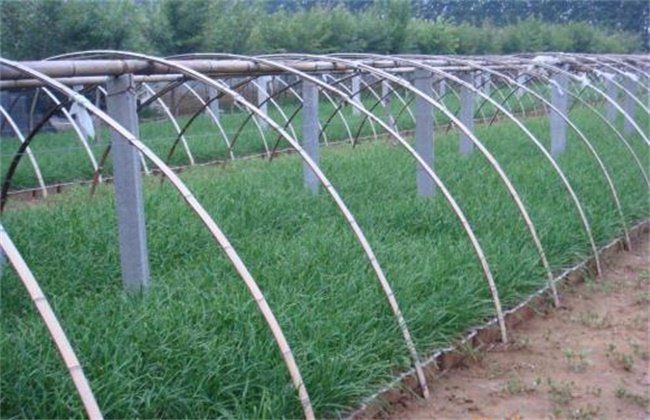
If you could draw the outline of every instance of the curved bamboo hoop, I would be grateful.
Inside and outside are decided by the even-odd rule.
[[[395,315],[399,320],[398,322],[406,341],[410,342],[409,346],[419,372],[418,376],[422,387],[423,397],[428,397],[429,392],[423,372],[409,332],[400,310],[393,292],[373,250],[357,222],[336,190],[318,166],[304,150],[296,140],[292,138],[273,120],[264,115],[260,110],[247,101],[236,92],[229,89],[221,88],[259,117],[262,118],[292,146],[317,177],[324,188],[332,198],[361,246],[378,279]],[[164,60],[146,57],[151,60],[157,60],[191,76],[210,84],[212,81],[204,76],[187,68],[181,68]],[[322,81],[311,77],[312,81],[318,85],[324,85]],[[116,53],[120,56],[125,53]],[[116,52],[105,52],[111,54]],[[214,87],[220,88],[218,85]]]
[[[540,100],[546,107],[555,111],[578,136],[588,149],[596,161],[598,166],[606,180],[609,189],[620,217],[625,236],[628,247],[631,243],[627,226],[618,195],[617,191],[610,176],[608,171],[599,155],[591,143],[571,120],[565,115],[559,112],[556,107],[547,100],[541,95],[521,83],[520,89],[524,89],[524,91]],[[601,269],[599,258],[597,256],[597,248],[590,229],[589,235],[596,261],[597,272],[600,273]],[[470,64],[463,60],[458,60],[466,64]],[[518,83],[515,79],[513,83]]]
[[[469,238],[488,283],[497,310],[502,340],[507,343],[507,334],[500,302],[490,269],[481,246],[466,218],[464,214],[449,191],[432,169],[410,145],[410,144],[395,131],[378,118],[372,114],[368,114],[370,118],[374,118],[377,124],[381,126],[388,132],[411,154],[418,164],[422,166],[432,181],[438,186],[460,222]],[[328,89],[336,93],[351,104],[351,106],[356,106],[362,112],[367,112],[366,110],[356,105],[352,99],[343,92],[324,83],[306,74],[301,74],[278,63],[257,57],[256,56],[255,60],[289,71],[295,72],[305,79],[319,85],[324,89]],[[396,78],[391,76],[391,80],[397,79],[405,85],[411,86],[409,83],[400,78]],[[348,63],[346,60],[338,59],[342,62]]]
[[[282,356],[299,395],[305,417],[310,420],[315,418],[308,393],[290,347],[276,318],[258,285],[237,253],[225,235],[196,198],[175,173],[156,155],[145,145],[110,117],[83,97],[55,80],[15,62],[0,57],[0,63],[20,71],[75,99],[88,110],[100,118],[142,153],[168,178],[175,188],[208,229],[233,265],[252,295],[258,307],[269,327],[280,349]]]
[[[234,154],[233,156],[231,145],[227,135],[219,119],[210,108],[211,103],[216,100],[218,100],[219,96],[217,96],[206,101],[189,85],[185,85],[185,87],[195,98],[202,106],[202,108],[209,116],[221,135],[228,150],[230,159],[234,161]]]
[[[98,167],[96,160],[93,153],[88,144],[87,140],[67,109],[64,106],[61,111],[69,122],[70,122],[91,163],[94,172]],[[44,87],[40,89],[53,101],[55,105],[62,105],[58,98],[50,92],[47,88]]]
[[[560,177],[578,212],[584,228],[590,242],[595,258],[597,272],[601,273],[601,267],[596,245],[593,237],[592,230],[585,213],[582,205],[576,193],[563,172],[555,160],[537,138],[513,115],[500,105],[495,102],[492,104],[497,106],[501,112],[508,116],[528,137],[532,141],[553,167],[555,171]],[[466,61],[459,59],[453,60],[478,68],[483,69],[502,78],[512,84],[517,84],[519,88],[523,89],[529,92],[535,92],[503,73]]]
[[[3,116],[14,132],[18,138],[21,144],[19,150],[19,156],[23,154],[20,151],[23,147],[21,147],[25,144],[24,151],[27,155],[29,159],[38,183],[44,197],[47,197],[47,188],[45,185],[44,180],[37,161],[34,155],[29,147],[29,142],[27,142],[25,138],[15,122],[11,116],[6,111],[4,107],[0,106],[0,112]],[[5,183],[9,177],[9,175],[6,176]]]
[[[156,101],[172,124],[179,137],[191,165],[195,165],[195,161],[190,149],[189,148],[185,137],[181,130],[177,120],[169,108],[160,97],[156,97]],[[146,83],[142,83],[141,86],[143,86],[150,94],[155,95],[155,91]],[[169,156],[166,162],[169,163]]]
[[[28,293],[57,349],[66,367],[89,418],[93,420],[102,420],[103,416],[81,365],[59,321],[34,276],[2,225],[0,223],[0,246],[8,258]]]

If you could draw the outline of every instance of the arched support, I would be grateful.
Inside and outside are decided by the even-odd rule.
[[[81,365],[60,323],[48,301],[31,271],[13,243],[3,226],[0,223],[0,249],[6,256],[23,284],[47,329],[50,336],[54,342],[72,380],[89,418],[93,420],[102,420],[103,416]]]
[[[22,145],[26,145],[25,148],[25,152],[29,159],[35,175],[37,179],[38,184],[44,197],[47,197],[48,194],[40,168],[36,160],[34,155],[28,145],[29,144],[24,137],[22,133],[11,117],[1,105],[0,107],[0,112],[3,116],[14,132]],[[5,183],[10,180],[10,177],[8,173]]]
[[[114,120],[83,97],[55,80],[18,63],[0,58],[0,64],[10,67],[41,81],[51,87],[74,99],[91,112],[106,122],[112,129],[116,131],[141,152],[167,177],[175,188],[208,229],[236,270],[250,292],[269,327],[278,346],[299,395],[305,417],[310,420],[315,418],[311,402],[301,375],[288,343],[277,320],[260,289],[245,265],[225,235],[191,192],[174,172],[156,155],[149,148],[118,124]],[[142,55],[137,55],[142,58],[147,58],[164,63],[166,61]],[[101,52],[109,54],[114,52]],[[126,56],[136,56],[130,54]]]

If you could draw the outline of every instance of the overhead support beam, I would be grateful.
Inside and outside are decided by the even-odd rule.
[[[567,124],[565,118],[568,113],[568,78],[566,74],[558,72],[551,77],[551,103],[555,109],[550,110],[551,150],[551,156],[556,157],[563,153],[566,149],[567,129]]]
[[[474,129],[474,110],[475,94],[473,90],[466,86],[461,85],[460,100],[461,98],[460,113],[459,117],[462,124],[466,126],[469,131],[473,133]],[[465,132],[460,131],[460,138],[459,151],[462,156],[469,156],[473,150],[473,143]],[[461,75],[461,79],[474,87],[474,77],[471,71]]]
[[[434,158],[434,123],[433,106],[430,102],[418,95],[416,98],[415,109],[415,115],[416,123],[415,132],[416,142],[415,149],[427,165],[433,168]],[[416,171],[416,183],[418,196],[424,197],[433,196],[435,193],[435,184],[424,168],[418,164]],[[417,69],[414,73],[414,87],[428,97],[433,97],[433,85],[434,79],[431,73],[422,69]]]
[[[116,131],[111,130],[111,152],[113,156],[115,193],[118,224],[119,242],[123,284],[125,289],[132,292],[148,290],[150,280],[150,275],[145,224],[144,202],[142,188],[142,169],[139,152],[129,142]],[[108,80],[106,102],[109,115],[137,138],[139,134],[135,88],[133,75],[126,74]]]
[[[314,83],[306,80],[302,82],[303,108],[303,135],[302,144],[303,148],[312,160],[318,165],[319,161],[319,97],[318,86]],[[303,167],[304,183],[306,188],[313,193],[317,195],[319,188],[319,180],[317,176],[305,161]]]

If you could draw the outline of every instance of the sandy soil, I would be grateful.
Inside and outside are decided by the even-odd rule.
[[[649,325],[650,291],[650,244],[647,232],[631,252],[620,253],[606,259],[606,268],[600,278],[576,285],[568,286],[561,290],[562,307],[558,309],[545,310],[513,330],[511,344],[495,346],[487,352],[472,352],[466,366],[449,371],[431,382],[432,394],[429,400],[414,401],[393,410],[390,419],[554,419],[559,418],[582,419],[650,419]]]

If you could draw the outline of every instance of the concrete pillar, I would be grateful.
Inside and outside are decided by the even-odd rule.
[[[355,74],[352,78],[351,81],[352,101],[361,107],[363,107],[360,90],[361,88],[361,80],[359,75]],[[359,108],[353,107],[352,111],[353,115],[360,115],[361,112]]]
[[[527,78],[526,74],[520,73],[516,75],[516,77],[515,81],[520,84],[525,85],[527,80]],[[525,91],[517,86],[513,87],[518,90],[515,91],[515,95],[517,98],[521,98],[525,92]]]
[[[385,122],[391,129],[395,130],[396,126],[391,107],[391,87],[389,82],[385,80],[381,81],[382,91],[382,103],[384,110],[386,118]]]
[[[551,156],[556,157],[566,149],[567,124],[561,115],[567,116],[568,112],[568,78],[565,74],[557,73],[552,76],[551,91],[551,103],[559,112],[552,110],[549,114],[551,130]]]
[[[138,151],[124,138],[112,129],[111,134],[115,192],[116,198],[120,254],[123,284],[127,291],[142,291],[148,289],[150,278],[145,225],[144,203],[142,189],[142,169]],[[135,136],[139,137],[138,119],[136,109],[136,98],[132,73],[112,78],[107,82],[107,95],[106,102],[109,115]]]
[[[636,110],[636,103],[634,100],[637,94],[637,82],[636,78],[632,75],[628,75],[625,79],[625,87],[629,93],[626,93],[624,107],[625,111],[632,119],[636,118],[635,114]],[[631,133],[635,130],[632,122],[625,118],[624,125],[624,133]]]
[[[469,88],[465,86],[461,86],[460,96],[461,96],[460,112],[459,119],[473,134],[474,128],[474,111],[475,93]],[[473,144],[469,137],[460,130],[460,139],[459,150],[462,156],[468,156],[473,151]],[[468,72],[461,75],[462,80],[473,86],[474,84],[474,77],[472,72]]]
[[[434,124],[433,105],[428,102],[419,96],[416,97],[415,112],[416,126],[415,131],[416,143],[415,148],[417,152],[421,157],[429,166],[433,167],[434,155]],[[435,185],[422,166],[418,164],[416,170],[416,183],[418,196],[432,196],[435,192]],[[414,76],[414,87],[426,95],[431,97],[433,94],[433,79],[432,74],[422,69],[416,69]]]
[[[481,88],[484,94],[488,96],[492,95],[491,94],[491,83],[490,74],[484,72],[479,80],[480,80]]]
[[[319,97],[318,86],[312,82],[306,80],[302,82],[303,108],[303,133],[302,146],[313,161],[317,164],[319,163]],[[304,162],[303,166],[304,182],[306,188],[315,194],[318,193],[319,181],[316,175],[308,165]]]
[[[618,88],[615,84],[613,79],[607,78],[606,81],[606,94],[613,100],[617,102],[618,100]],[[607,118],[611,123],[615,122],[618,111],[614,105],[608,101],[606,111]]]
[[[269,98],[268,88],[268,84],[270,80],[270,76],[262,76],[257,79],[258,89],[258,99],[257,103],[259,108],[263,115],[268,116],[268,103],[267,99]],[[268,125],[266,121],[262,118],[258,118],[258,123],[262,129],[266,129]]]
[[[447,91],[447,84],[445,80],[446,79],[440,79],[437,84],[438,88],[438,94],[440,98],[441,98],[445,96]]]
[[[216,121],[220,119],[220,114],[219,99],[213,99],[218,97],[220,91],[211,86],[208,89],[208,100],[213,100],[209,104],[209,109],[214,116]]]

